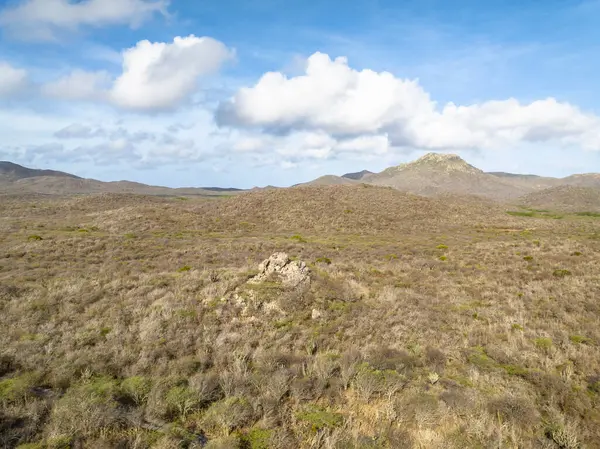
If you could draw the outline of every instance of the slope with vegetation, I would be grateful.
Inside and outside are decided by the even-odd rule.
[[[520,204],[530,208],[541,210],[552,209],[550,210],[580,213],[600,213],[600,187],[595,188],[591,187],[559,186],[531,193],[519,199]]]
[[[306,448],[600,448],[600,317],[598,273],[600,219],[564,213],[561,218],[510,215],[492,202],[461,197],[423,198],[387,188],[359,185],[254,191],[229,198],[185,199],[114,195],[76,197],[0,196],[0,351],[0,447],[13,448]],[[280,251],[310,268],[310,282],[291,286],[275,278],[255,278],[260,261]]]

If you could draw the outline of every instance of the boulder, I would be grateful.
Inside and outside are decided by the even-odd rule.
[[[272,255],[267,259],[262,262],[259,266],[259,273],[248,281],[250,283],[258,283],[270,280],[274,278],[280,280],[284,286],[296,287],[302,284],[310,282],[310,270],[303,261],[292,261],[286,253],[280,252]]]

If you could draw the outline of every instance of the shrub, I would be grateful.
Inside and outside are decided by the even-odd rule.
[[[16,449],[46,449],[47,447],[45,444],[41,443],[24,443],[26,444],[21,444],[17,446],[16,445]]]
[[[187,265],[186,265],[182,267],[181,267],[176,271],[180,272],[187,272],[191,270],[191,267]]]
[[[444,244],[441,244],[437,246],[436,249],[443,250],[448,249],[448,246]]]
[[[558,269],[553,271],[553,276],[560,278],[564,277],[569,276],[572,274],[569,270],[565,269]]]
[[[196,392],[186,386],[174,386],[166,392],[165,400],[170,414],[178,413],[181,416],[186,417],[191,412],[197,409],[200,404],[199,396]]]
[[[105,376],[85,381],[68,389],[63,397],[58,400],[51,413],[50,424],[54,435],[68,438],[75,436],[90,437],[104,428],[109,428],[118,423],[117,403],[113,397],[117,389],[116,382]]]
[[[41,236],[37,235],[29,235],[27,239],[29,240],[27,241],[40,241],[44,239]]]
[[[496,399],[489,402],[488,407],[489,412],[493,415],[502,417],[504,420],[511,421],[524,427],[530,428],[537,424],[539,418],[536,411],[532,406],[530,401],[523,398],[517,398],[510,396],[506,396],[501,398]]]
[[[519,324],[513,323],[511,327],[512,330],[515,331],[522,331],[524,330],[523,326]]]
[[[307,240],[302,237],[301,235],[297,234],[296,234],[292,236],[291,235],[290,240],[296,241],[298,243],[307,243]]]
[[[593,341],[591,339],[583,336],[577,335],[571,335],[569,338],[572,343],[579,344],[589,344]]]
[[[566,426],[561,423],[550,423],[547,427],[546,432],[546,436],[554,442],[561,449],[580,449],[581,447],[577,434],[576,429],[570,426]]]
[[[545,349],[546,350],[552,347],[553,343],[551,338],[543,337],[539,337],[541,338],[536,338],[534,341],[535,346],[541,349]]]
[[[145,403],[151,390],[152,384],[150,380],[144,377],[138,376],[126,378],[121,384],[120,387],[121,393],[138,405]]]
[[[303,411],[297,413],[296,418],[300,421],[304,422],[309,425],[312,431],[316,432],[325,429],[332,429],[340,426],[344,423],[344,418],[342,414],[333,412],[315,405],[306,406]]]
[[[354,389],[361,400],[367,402],[377,396],[389,391],[394,391],[401,386],[403,380],[399,373],[393,370],[383,370],[373,369],[368,363],[364,363],[358,366],[357,371],[352,383]]]
[[[320,257],[316,259],[315,263],[317,264],[322,263],[328,265],[329,265],[332,263],[331,259],[330,259],[326,257]]]
[[[594,393],[600,394],[600,376],[591,376],[588,380],[588,390]]]
[[[233,431],[249,424],[253,418],[253,410],[246,398],[233,396],[212,404],[205,414],[203,418],[204,423],[209,427],[218,430],[227,435]]]
[[[248,432],[239,434],[240,446],[246,449],[271,449],[270,441],[273,433],[271,430],[256,428],[251,428]]]
[[[438,370],[443,370],[446,364],[447,359],[445,354],[440,350],[432,347],[426,349],[425,357],[428,365],[433,367]]]
[[[528,261],[528,262],[533,261],[533,256],[525,256],[524,255],[523,260]]]
[[[6,404],[20,402],[30,396],[30,390],[36,383],[39,377],[34,373],[25,373],[18,376],[0,381],[0,404]]]
[[[447,256],[443,255],[439,257],[439,260],[442,261],[447,261]]]

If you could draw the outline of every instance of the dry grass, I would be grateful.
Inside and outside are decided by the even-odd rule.
[[[71,447],[175,448],[180,447],[241,448],[600,448],[600,291],[599,274],[600,221],[593,217],[566,215],[561,219],[509,215],[498,205],[462,198],[420,198],[385,188],[354,186],[299,188],[248,193],[233,198],[188,200],[114,195],[74,198],[4,196],[0,201],[0,411],[0,447],[54,448]],[[274,283],[246,286],[260,261],[280,250],[311,264],[311,286],[297,291]]]

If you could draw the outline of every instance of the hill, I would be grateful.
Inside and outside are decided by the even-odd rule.
[[[499,177],[484,173],[483,171],[469,164],[457,155],[430,153],[412,162],[389,168],[380,173],[365,176],[363,181],[377,185],[388,186],[416,194],[429,196],[444,193],[449,193],[471,195],[479,195],[495,199],[505,199],[517,197],[527,192],[528,189]]]
[[[357,181],[343,177],[332,175],[324,175],[314,180],[304,183],[294,185],[293,187],[306,186],[317,186],[340,185],[350,185],[358,183]]]
[[[356,180],[361,180],[367,176],[372,174],[374,173],[368,170],[361,170],[363,171],[352,173],[348,173],[343,175],[342,177],[344,178]]]
[[[577,174],[562,178],[547,177],[530,174],[517,174],[502,172],[485,172],[468,163],[457,155],[441,153],[429,153],[414,161],[387,168],[378,174],[366,170],[341,176],[325,176],[301,185],[338,185],[344,183],[343,179],[376,185],[392,187],[396,189],[424,196],[436,196],[446,194],[473,196],[474,195],[502,201],[513,200],[529,193],[559,186],[568,185],[584,187],[600,187],[600,174]]]
[[[79,177],[68,173],[52,170],[31,169],[8,161],[0,161],[0,183],[35,177],[57,177],[79,179]]]
[[[211,187],[207,188],[172,188],[157,186],[152,186],[136,182],[126,181],[105,182],[92,179],[86,179],[67,173],[51,170],[40,170],[27,168],[10,162],[0,162],[0,192],[5,193],[34,193],[56,195],[74,195],[108,193],[127,193],[145,195],[170,196],[213,196],[237,193],[241,191],[240,189]]]
[[[585,174],[577,174],[566,177],[561,179],[561,183],[567,185],[571,185],[581,187],[593,187],[600,188],[600,173],[587,173]]]
[[[575,212],[589,212],[600,213],[600,188],[588,187],[578,187],[571,185],[563,185],[531,193],[520,198],[519,203],[526,207],[536,209],[546,209],[554,211]]]

